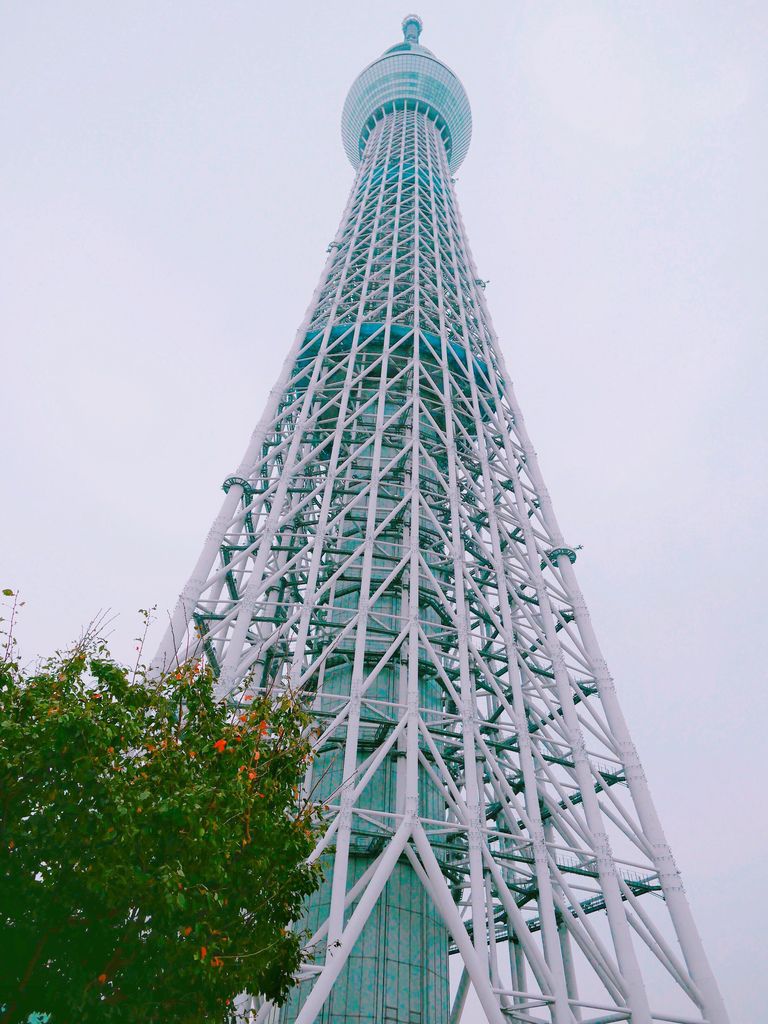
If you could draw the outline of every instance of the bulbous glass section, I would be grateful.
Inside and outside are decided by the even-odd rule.
[[[443,138],[451,171],[455,171],[465,158],[471,140],[472,122],[469,100],[460,81],[453,71],[418,42],[417,19],[407,18],[404,23],[405,40],[385,51],[384,55],[364,69],[352,85],[345,102],[342,117],[342,138],[345,151],[354,167],[358,166],[366,142],[375,124],[389,112],[407,107],[424,111],[437,125]]]

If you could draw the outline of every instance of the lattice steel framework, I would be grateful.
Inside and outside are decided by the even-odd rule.
[[[466,95],[453,73],[418,43],[419,21],[405,20],[405,40],[361,73],[345,105],[344,140],[358,173],[318,288],[242,463],[223,485],[227,496],[173,616],[156,663],[203,652],[219,675],[221,696],[236,702],[258,688],[288,686],[304,695],[318,723],[317,756],[305,786],[327,804],[327,829],[315,853],[326,864],[326,881],[306,911],[312,954],[286,1007],[253,1009],[258,1021],[401,1021],[443,1024],[460,1020],[471,986],[488,1022],[728,1021],[573,571],[574,554],[560,530],[498,346],[458,209],[451,174],[468,148],[471,122]],[[449,999],[449,964],[454,956],[453,997]]]

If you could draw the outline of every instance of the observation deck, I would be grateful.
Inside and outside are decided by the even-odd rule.
[[[347,95],[342,114],[342,139],[345,151],[353,166],[358,166],[369,135],[376,122],[392,111],[416,103],[437,125],[444,139],[451,172],[457,170],[468,152],[472,129],[471,109],[465,90],[455,73],[419,42],[423,22],[416,16],[408,15],[403,22],[404,41],[391,47],[379,58],[366,67],[356,79]]]

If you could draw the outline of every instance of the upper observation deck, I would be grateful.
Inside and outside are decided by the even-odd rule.
[[[416,102],[436,123],[444,138],[450,169],[455,172],[466,156],[471,139],[472,123],[470,104],[461,82],[452,70],[418,42],[423,22],[415,15],[408,15],[403,22],[404,41],[387,49],[383,55],[364,69],[354,82],[347,96],[342,113],[342,137],[344,148],[353,166],[358,166],[368,137],[376,122],[388,112]]]

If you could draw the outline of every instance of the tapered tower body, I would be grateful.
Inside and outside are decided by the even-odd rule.
[[[300,924],[312,934],[310,958],[284,1008],[253,1003],[258,1021],[452,1024],[462,1018],[494,1022],[726,1022],[727,1018],[576,581],[574,552],[560,531],[498,347],[457,205],[452,175],[467,153],[471,132],[470,106],[458,77],[419,42],[420,21],[411,16],[404,21],[404,40],[360,73],[344,106],[342,135],[357,175],[318,288],[241,464],[224,482],[226,497],[158,652],[157,665],[203,652],[218,675],[220,696],[235,702],[263,687],[291,687],[312,708],[319,735],[306,789],[327,806],[325,833],[316,850],[326,876]]]

